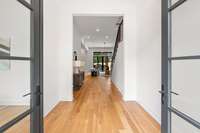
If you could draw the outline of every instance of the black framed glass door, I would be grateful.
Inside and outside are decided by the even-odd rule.
[[[198,11],[200,7],[200,0],[163,0],[162,3],[162,91],[161,89],[162,115],[161,132],[164,133],[200,133],[200,109],[199,92],[200,73],[199,69],[200,65],[200,39],[198,36],[200,32],[200,15]]]
[[[43,37],[42,12],[42,0],[1,0],[0,3],[0,57],[0,80],[1,84],[0,89],[1,89],[0,100],[0,132],[11,133],[23,132],[24,133],[43,133],[43,98],[42,89],[43,83],[42,79],[43,67],[42,55],[43,47],[42,41]]]

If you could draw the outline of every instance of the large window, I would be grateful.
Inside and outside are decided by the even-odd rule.
[[[103,72],[107,69],[109,69],[110,72],[111,68],[112,56],[112,52],[94,52],[93,55],[93,64],[94,68],[96,68],[100,70],[102,72]]]

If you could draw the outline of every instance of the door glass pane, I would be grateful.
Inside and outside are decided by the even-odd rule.
[[[172,11],[172,56],[183,56],[200,55],[200,36],[199,38],[200,32],[200,15],[199,11],[200,7],[200,0],[189,0],[183,4],[179,7]]]
[[[30,108],[30,96],[23,97],[23,95],[29,93],[30,91],[30,62],[28,61],[16,61],[0,60],[0,67],[3,66],[8,66],[8,69],[6,70],[0,70],[0,83],[1,81],[0,90],[0,126],[4,125],[5,124],[11,120],[16,117],[20,114],[24,112]]]
[[[30,10],[25,7],[20,3],[16,0],[0,0],[0,47],[0,56],[5,55],[17,56],[30,57],[30,17],[31,13]]]
[[[175,114],[172,113],[172,124],[171,122],[172,128],[172,133],[200,133],[200,130],[186,121]]]
[[[30,133],[30,116],[28,116],[13,126],[9,128],[9,129],[4,132],[7,133]]]
[[[196,120],[200,122],[200,99],[199,101],[200,93],[200,60],[183,60],[181,61],[173,61],[172,64],[172,91],[177,93],[180,95],[176,95],[172,94],[172,106]]]

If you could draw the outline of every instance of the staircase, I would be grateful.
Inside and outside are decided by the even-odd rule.
[[[119,43],[121,40],[121,31],[122,33],[121,29],[123,29],[121,27],[123,23],[123,19],[121,22],[122,23],[117,24],[119,25],[117,33],[116,41],[115,42],[114,51],[112,57],[111,71],[111,75],[112,73],[113,67],[114,65],[117,52]]]

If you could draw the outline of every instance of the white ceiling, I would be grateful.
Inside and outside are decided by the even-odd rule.
[[[76,16],[75,15],[74,20],[78,27],[80,31],[82,38],[84,38],[84,42],[92,44],[90,43],[105,45],[104,42],[106,42],[106,44],[112,44],[114,45],[116,38],[118,27],[118,25],[115,25],[121,21],[121,17],[119,16]],[[100,31],[98,32],[95,30],[99,29]]]

